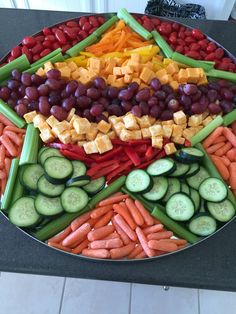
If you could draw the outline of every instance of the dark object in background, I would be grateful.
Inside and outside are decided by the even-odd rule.
[[[171,0],[149,0],[146,8],[145,11],[146,14],[150,14],[159,16],[172,17],[188,18],[193,19],[206,19],[206,14],[205,9],[203,6],[195,4],[184,4],[182,5],[175,2],[177,1]]]

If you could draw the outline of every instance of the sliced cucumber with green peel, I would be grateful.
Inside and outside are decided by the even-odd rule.
[[[191,188],[190,191],[190,196],[194,204],[195,208],[195,212],[197,212],[199,209],[201,201],[200,195],[199,195],[198,191],[195,191],[197,190]]]
[[[72,161],[73,171],[71,179],[72,179],[83,176],[86,174],[86,169],[87,171],[86,165],[82,162],[77,160],[73,160],[75,161]],[[73,180],[75,181],[71,181],[70,185],[67,181],[67,185],[74,186],[81,186],[86,184],[89,183],[90,180],[85,183],[81,185],[77,185],[76,182],[79,180]]]
[[[73,167],[71,161],[63,157],[49,157],[45,160],[44,165],[45,175],[48,181],[52,183],[53,184],[62,184],[66,182],[71,176],[73,172]]]
[[[39,179],[37,183],[37,187],[39,192],[44,195],[49,197],[53,197],[60,196],[64,190],[65,189],[65,185],[63,184],[58,184],[56,185],[49,182],[45,176],[46,175],[42,175]]]
[[[35,205],[36,211],[40,214],[44,216],[52,216],[57,215],[63,212],[63,208],[61,204],[60,197],[49,197],[39,194],[38,194],[35,200]]]
[[[181,192],[182,192],[188,195],[190,194],[190,190],[189,186],[185,183],[181,182]]]
[[[38,153],[38,162],[40,162],[40,158],[42,153],[46,150],[50,148],[46,146],[42,146],[44,147],[41,147]]]
[[[163,200],[165,202],[167,202],[170,197],[174,194],[181,191],[181,185],[179,180],[175,178],[168,178],[168,189],[166,194]]]
[[[148,173],[143,170],[139,169],[137,169],[130,172],[127,177],[126,180],[125,184],[127,189],[131,192],[137,193],[142,192],[140,193],[145,193],[151,190],[152,186],[153,186],[153,182],[152,178],[148,175]]]
[[[89,199],[87,194],[85,191],[80,188],[76,187],[70,187],[65,189],[61,196],[61,203],[65,211],[69,213],[73,213],[78,212],[84,208],[87,204]]]
[[[45,161],[46,161],[47,158],[52,157],[63,157],[59,150],[54,148],[48,148],[41,152],[41,154],[39,156],[40,162],[43,167]]]
[[[83,176],[74,177],[70,179],[66,182],[66,186],[75,186],[80,187],[86,185],[90,182],[90,177],[86,175],[81,175]]]
[[[187,182],[189,186],[197,190],[198,190],[201,183],[206,179],[210,177],[210,176],[206,169],[201,166],[200,165],[200,170],[194,175],[186,179]]]
[[[153,180],[153,186],[151,190],[143,195],[144,198],[150,201],[157,201],[163,198],[167,191],[168,187],[168,182],[167,178],[163,177],[154,177]]]
[[[105,177],[103,177],[105,176],[101,177],[97,179],[90,181],[87,185],[83,186],[83,189],[90,195],[94,195],[103,189],[105,185],[106,181]]]
[[[197,163],[191,163],[193,164],[189,164],[189,168],[190,167],[188,172],[186,173],[184,177],[187,178],[192,176],[196,174],[197,174],[200,169],[200,165]]]
[[[189,230],[193,233],[195,234],[203,237],[208,236],[215,232],[217,228],[217,224],[215,219],[209,215],[205,213],[199,213],[192,218],[188,225]]]
[[[9,218],[11,222],[15,225],[19,227],[25,228],[29,228],[34,226],[38,224],[40,222],[41,218],[41,217],[37,212],[35,208],[34,201],[34,199],[30,197],[21,197],[14,202],[9,211]]]
[[[233,204],[227,198],[226,200],[216,203],[212,202],[208,202],[207,201],[206,206],[211,215],[217,220],[221,222],[226,222],[230,220],[235,214],[235,208]]]
[[[179,161],[184,163],[188,163],[189,164],[201,161],[203,159],[204,155],[202,151],[198,149],[193,147],[188,147],[190,148],[183,148],[176,152],[175,154],[175,158]]]
[[[176,193],[170,197],[166,204],[166,212],[168,216],[174,220],[179,221],[188,221],[193,215],[195,210],[193,202],[191,198],[187,195],[183,193]]]
[[[206,179],[200,184],[199,189],[200,196],[204,199],[211,202],[220,202],[227,198],[227,189],[225,183],[221,180],[217,178],[213,178],[211,177]]]
[[[190,167],[190,166],[191,165],[178,162],[176,162],[175,161],[176,167],[175,171],[170,174],[171,177],[185,177],[185,174],[189,171]]]
[[[40,177],[44,174],[44,170],[40,164],[32,164],[30,165],[25,165],[20,179],[23,186],[29,190],[32,191],[36,192],[37,190],[37,183]]]
[[[175,171],[176,170],[176,166],[174,161],[172,159],[168,158],[164,158],[155,161],[149,165],[147,169],[147,173],[151,176],[169,175]]]

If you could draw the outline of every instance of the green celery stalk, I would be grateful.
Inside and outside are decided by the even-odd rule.
[[[161,49],[165,56],[165,57],[170,58],[171,58],[173,54],[173,50],[172,49],[160,34],[156,31],[152,31],[151,34],[152,34],[154,39],[157,44]]]
[[[78,43],[74,46],[68,50],[66,51],[66,55],[67,54],[71,57],[77,56],[79,53],[87,47],[93,44],[98,40],[97,36],[93,33],[92,34],[83,40]]]
[[[234,73],[226,71],[218,70],[214,69],[210,69],[212,70],[207,71],[206,75],[210,77],[219,78],[229,80],[235,82],[236,82],[236,73]]]
[[[26,70],[25,72],[27,72],[31,74],[32,74],[36,73],[39,68],[43,67],[46,62],[57,63],[55,62],[60,62],[64,61],[64,57],[63,57],[62,53],[61,53],[57,54],[58,55],[51,57],[53,58],[47,59],[47,60],[40,63]]]
[[[12,70],[16,69],[20,71],[21,72],[25,70],[30,67],[30,64],[25,54],[22,55],[16,59],[7,64],[0,68],[0,75],[1,81],[7,79],[8,79],[11,74]]]
[[[20,181],[21,172],[23,171],[23,168],[19,167],[21,168],[18,168],[18,170],[14,186],[14,190],[13,190],[11,198],[11,203],[10,205],[11,207],[13,203],[18,199],[23,196],[24,190],[24,188]]]
[[[172,55],[172,59],[177,62],[180,63],[187,65],[191,67],[199,68],[203,68],[206,71],[208,71],[212,70],[212,64],[209,64],[204,61],[200,62],[198,61],[200,60],[195,60],[189,57],[183,55],[177,52],[174,52]]]
[[[112,17],[108,20],[102,25],[94,31],[94,36],[95,34],[98,38],[99,37],[106,31],[114,24],[119,20],[119,19],[116,15]]]
[[[23,146],[21,155],[20,160],[20,165],[30,164],[35,163],[37,163],[37,155],[38,151],[39,141],[38,136],[39,138],[39,133],[38,129],[35,128],[33,124],[28,124],[27,127],[26,133]]]
[[[42,58],[31,64],[31,67],[37,66],[39,64],[46,63],[47,61],[61,53],[62,49],[61,48],[57,48],[57,49],[53,51],[47,55]]]
[[[20,118],[13,109],[10,108],[4,101],[0,99],[0,113],[1,113],[7,118],[14,124],[19,128],[23,128],[25,125],[26,124],[24,119]]]
[[[234,110],[223,116],[223,122],[224,126],[228,126],[229,125],[235,121],[236,121],[236,109],[234,109]]]

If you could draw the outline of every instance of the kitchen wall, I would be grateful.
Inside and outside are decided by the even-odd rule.
[[[117,1],[113,0],[50,0],[41,0],[43,1],[35,0],[0,0],[0,7],[5,7],[12,8],[10,7],[23,8],[37,9],[54,10],[71,11],[90,12],[115,12],[118,8],[122,7],[126,7],[129,11],[134,12],[143,13],[146,6],[148,0],[121,0]],[[227,20],[233,7],[235,0],[175,0],[181,3],[195,3],[202,4],[206,9],[208,19],[214,19]]]

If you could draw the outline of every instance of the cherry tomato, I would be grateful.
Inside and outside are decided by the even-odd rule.
[[[198,29],[193,29],[192,32],[193,37],[196,39],[201,40],[205,38],[204,34]]]
[[[216,44],[212,42],[210,42],[207,47],[206,50],[206,51],[211,53],[212,52],[216,50],[217,48]]]

